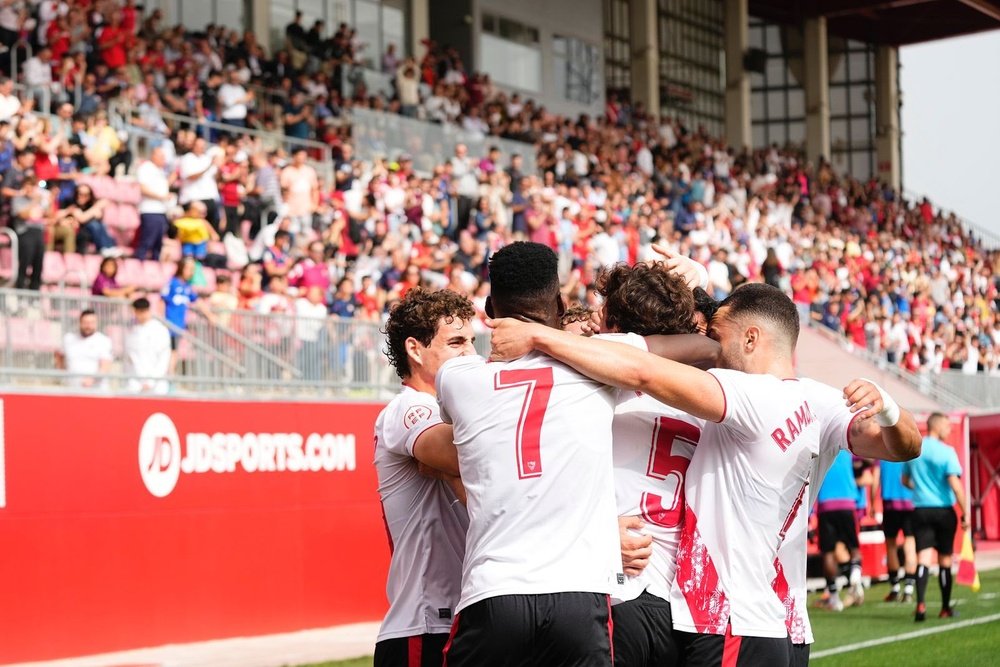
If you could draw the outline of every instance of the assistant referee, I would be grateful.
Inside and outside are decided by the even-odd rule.
[[[952,584],[952,556],[957,520],[954,506],[957,500],[962,512],[961,523],[963,530],[968,528],[968,506],[961,480],[962,469],[955,450],[943,442],[950,434],[951,426],[948,417],[940,413],[933,413],[928,420],[928,435],[923,439],[920,457],[905,463],[902,483],[913,490],[914,513],[913,518],[916,546],[918,553],[916,622],[926,620],[925,597],[932,549],[938,551],[939,581],[942,598],[941,618],[949,618],[955,615],[950,603]]]

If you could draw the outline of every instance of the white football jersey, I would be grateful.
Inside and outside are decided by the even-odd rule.
[[[685,485],[686,508],[677,558],[677,570],[670,598],[675,630],[723,635],[731,624],[732,635],[781,638],[787,636],[785,604],[774,589],[778,571],[777,549],[803,506],[813,457],[818,454],[820,429],[802,385],[798,381],[717,369],[712,371],[725,395],[724,415],[720,423],[707,422],[688,469]]]
[[[378,641],[431,633],[448,633],[459,597],[468,518],[466,511],[446,483],[420,474],[413,453],[414,443],[426,429],[442,423],[437,402],[433,395],[406,387],[379,414],[375,427],[375,462],[379,483],[379,491],[392,552],[387,583],[387,595],[390,607],[379,632]]]
[[[803,377],[800,381],[804,388],[814,415],[821,427],[819,455],[813,460],[810,473],[808,502],[796,516],[778,552],[778,557],[784,576],[776,579],[775,590],[785,602],[787,630],[794,644],[810,644],[814,641],[807,609],[807,571],[808,509],[812,507],[824,479],[839,451],[849,447],[849,427],[856,415],[851,413],[841,391],[830,386]]]
[[[624,584],[617,586],[612,598],[612,604],[636,599],[644,590],[663,599],[668,599],[676,568],[676,555],[684,512],[684,478],[705,422],[639,392],[622,390],[619,394],[613,425],[613,445],[614,477],[618,516],[640,516],[645,524],[642,533],[652,536],[652,552],[647,566],[639,576],[627,576]]]
[[[617,391],[581,375],[569,367],[537,352],[511,362],[491,363],[470,355],[447,361],[436,376],[443,420],[453,422],[462,478],[467,492],[470,521],[458,611],[482,599],[509,594],[542,594],[562,592],[589,592],[610,594],[619,580],[623,579],[612,468],[612,422]],[[612,338],[645,349],[641,336],[619,335]]]

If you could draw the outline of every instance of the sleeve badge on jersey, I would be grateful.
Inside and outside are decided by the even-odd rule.
[[[432,411],[429,407],[422,405],[417,405],[410,408],[405,414],[403,419],[405,428],[409,429],[422,421],[429,419],[432,415]]]

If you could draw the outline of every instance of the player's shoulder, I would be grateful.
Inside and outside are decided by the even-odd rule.
[[[388,431],[406,431],[426,421],[437,418],[439,414],[439,408],[436,398],[431,394],[404,386],[402,390],[385,406],[376,419],[376,428]]]
[[[634,333],[604,333],[593,336],[595,338],[628,345],[640,349],[644,351],[648,351],[648,346],[644,337]]]

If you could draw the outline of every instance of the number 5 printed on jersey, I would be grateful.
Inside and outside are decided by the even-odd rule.
[[[504,370],[495,375],[495,390],[519,389],[524,387],[525,393],[516,430],[516,454],[519,480],[540,477],[542,473],[542,462],[540,456],[540,433],[553,384],[553,372],[551,368]]]
[[[675,483],[673,495],[667,498],[654,493],[643,492],[640,505],[642,517],[646,522],[666,528],[676,528],[682,523],[684,508],[684,489],[685,475],[690,463],[690,456],[674,455],[673,450],[676,440],[694,447],[699,442],[701,431],[697,426],[681,420],[661,416],[657,418],[654,427],[647,476],[665,482],[672,478]],[[669,484],[662,484],[660,488],[669,489]]]

